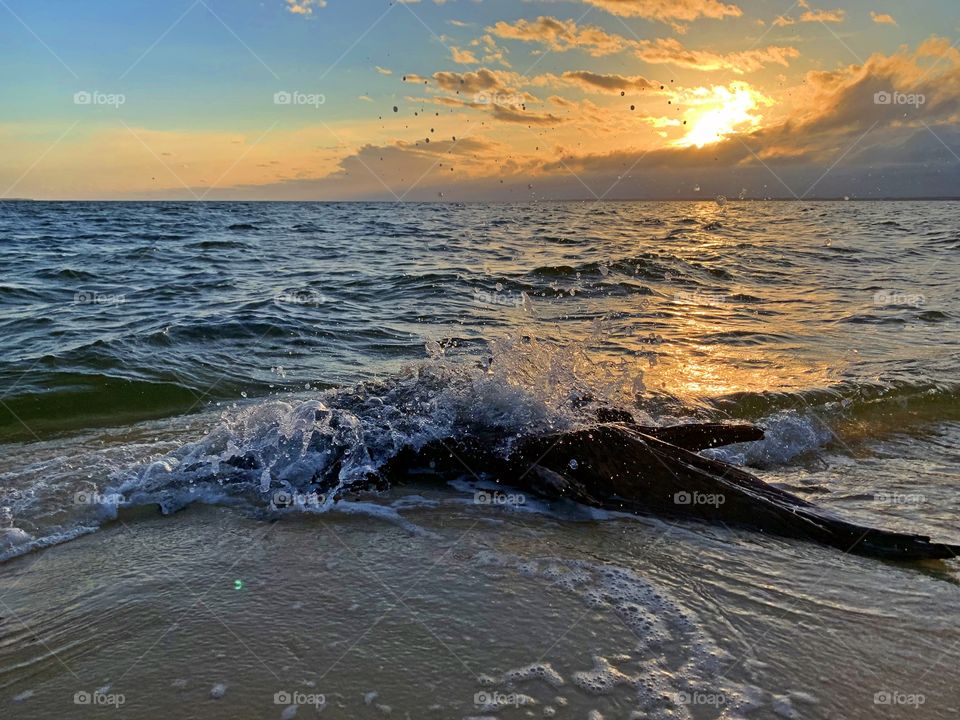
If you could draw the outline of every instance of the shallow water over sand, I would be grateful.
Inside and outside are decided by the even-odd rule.
[[[496,717],[572,717],[599,711],[603,717],[803,717],[947,718],[956,715],[958,698],[952,676],[958,632],[957,587],[932,573],[831,553],[815,547],[703,527],[630,519],[601,522],[478,507],[426,488],[404,515],[417,532],[370,517],[332,515],[261,524],[227,509],[195,509],[173,518],[131,518],[42,556],[21,557],[3,568],[4,625],[0,662],[5,703],[30,690],[33,696],[8,706],[4,717],[102,717],[112,710],[72,704],[78,691],[123,697],[122,717],[281,717],[299,699],[298,717],[310,717],[323,695],[323,717],[463,717],[491,715],[489,702],[504,702]],[[924,695],[918,707],[876,705],[876,695],[883,692]]]

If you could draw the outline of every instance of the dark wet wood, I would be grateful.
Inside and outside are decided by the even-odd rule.
[[[695,452],[702,450],[721,447],[740,443],[758,441],[764,438],[764,431],[756,426],[746,425],[703,424],[699,425],[676,426],[657,428],[634,428],[639,432],[684,449]]]
[[[479,437],[435,442],[418,451],[406,449],[385,470],[397,480],[419,470],[440,476],[482,474],[513,488],[548,498],[563,498],[602,508],[673,518],[685,518],[752,529],[766,533],[822,543],[850,553],[896,560],[947,559],[960,556],[960,547],[931,542],[927,537],[885,531],[852,523],[797,496],[774,487],[734,466],[698,455],[695,451],[763,438],[762,429],[746,425],[697,425],[661,428],[640,427],[630,422],[604,422],[578,431],[522,438],[508,458],[499,457],[492,445]]]

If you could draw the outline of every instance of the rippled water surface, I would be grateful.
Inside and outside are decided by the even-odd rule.
[[[7,405],[0,424],[7,437],[30,436],[13,412],[35,430],[74,428],[186,411],[211,399],[232,399],[380,377],[423,357],[425,339],[453,345],[452,352],[482,355],[488,340],[518,331],[556,342],[586,341],[606,360],[623,361],[651,387],[691,400],[724,398],[735,394],[824,389],[843,382],[949,389],[957,377],[957,246],[960,241],[956,203],[731,203],[722,207],[712,203],[579,203],[507,205],[285,204],[4,204],[0,209],[2,381]]]
[[[715,453],[853,519],[960,543],[960,296],[960,204],[946,203],[709,202],[698,203],[388,204],[108,204],[0,203],[0,595],[0,688],[17,717],[99,716],[70,702],[74,692],[109,687],[128,696],[127,717],[147,717],[159,705],[179,717],[281,717],[272,695],[287,688],[327,695],[330,717],[408,717],[528,716],[695,717],[955,717],[960,701],[947,672],[958,660],[956,563],[919,570],[846,557],[834,551],[720,528],[666,524],[532,502],[521,508],[475,507],[472,494],[484,480],[469,473],[453,487],[413,487],[278,513],[276,493],[306,493],[317,475],[333,474],[343,492],[404,445],[454,435],[466,424],[496,430],[502,438],[587,424],[598,406],[626,407],[642,422],[743,419],[765,426],[767,439]],[[531,698],[537,705],[490,708],[474,700],[482,692]],[[924,695],[925,703],[907,707],[874,703],[879,692]],[[174,624],[211,587],[206,616]],[[369,627],[392,604],[402,616],[382,620],[384,634]],[[676,704],[677,692],[725,703]]]

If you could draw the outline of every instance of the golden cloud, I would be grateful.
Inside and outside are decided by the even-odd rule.
[[[595,56],[610,55],[621,51],[631,43],[620,36],[608,33],[599,27],[591,26],[580,27],[572,20],[562,20],[547,16],[541,16],[533,21],[522,19],[512,24],[502,21],[488,28],[488,32],[500,38],[540,43],[555,51],[563,51],[575,49],[584,50]]]
[[[738,6],[714,0],[582,0],[587,4],[600,8],[615,15],[629,17],[639,17],[647,19],[663,21],[692,21],[700,18],[719,19],[727,17],[741,17],[742,11]]]

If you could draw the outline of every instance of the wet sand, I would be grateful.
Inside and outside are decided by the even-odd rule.
[[[398,718],[542,717],[956,718],[960,702],[952,672],[960,649],[960,607],[956,582],[942,570],[899,567],[810,545],[693,525],[638,519],[590,520],[581,508],[555,507],[549,515],[524,510],[476,507],[454,492],[425,490],[424,495],[383,497],[404,518],[404,526],[364,513],[261,521],[227,508],[196,507],[167,518],[140,511],[90,536],[0,565],[0,701],[8,718],[278,718],[283,717]]]

